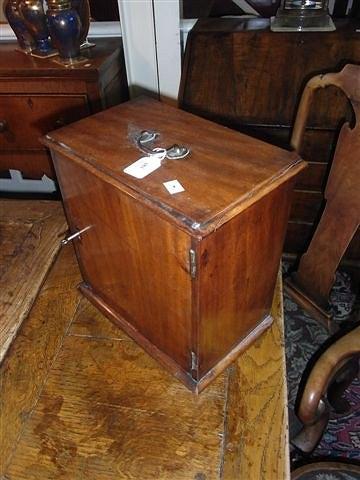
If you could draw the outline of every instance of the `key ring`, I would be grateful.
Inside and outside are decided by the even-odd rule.
[[[182,145],[175,144],[168,148],[159,148],[161,147],[152,148],[146,145],[153,141],[160,135],[157,132],[144,130],[136,138],[136,143],[138,148],[144,153],[148,155],[159,155],[160,151],[165,153],[165,158],[172,159],[176,160],[185,158],[190,152],[188,148]]]

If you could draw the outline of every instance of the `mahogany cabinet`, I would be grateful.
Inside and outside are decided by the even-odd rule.
[[[306,82],[316,74],[339,71],[347,63],[359,64],[360,60],[359,20],[336,20],[337,31],[331,32],[289,32],[275,33],[270,31],[268,19],[254,19],[250,20],[213,18],[199,20],[194,29],[190,32],[187,43],[180,98],[181,107],[204,117],[232,127],[285,148],[289,148],[290,135],[300,97]],[[352,111],[345,96],[334,87],[317,91],[300,155],[310,164],[298,178],[295,194],[286,236],[285,251],[291,253],[300,253],[305,251],[315,229],[324,207],[324,190],[340,125],[347,119],[351,121]],[[350,245],[346,255],[348,259],[360,261],[360,234],[357,234]]]
[[[26,177],[40,178],[44,173],[53,179],[54,173],[49,153],[39,141],[39,137],[47,132],[125,100],[128,98],[126,76],[122,48],[121,39],[97,39],[95,47],[82,51],[82,55],[88,58],[88,62],[70,68],[66,68],[54,62],[54,58],[40,59],[26,55],[16,50],[17,43],[0,43],[0,173],[11,168],[21,170]]]
[[[74,242],[84,282],[80,290],[98,307],[192,390],[200,391],[271,323],[270,311],[283,243],[295,176],[307,165],[298,156],[156,101],[143,97],[102,112],[46,135],[43,142],[51,151],[71,232],[82,232]],[[155,146],[184,145],[190,149],[191,154],[182,160],[167,159],[154,171],[144,178],[134,178],[123,170],[143,156],[136,143],[137,134],[145,130],[154,130],[160,134]],[[173,194],[165,188],[164,183],[176,179],[184,189]]]

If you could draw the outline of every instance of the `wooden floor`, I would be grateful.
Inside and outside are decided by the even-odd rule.
[[[277,480],[288,479],[286,388],[283,341],[281,291],[278,285],[273,307],[274,325],[223,374],[197,397],[171,376],[120,330],[114,326],[79,294],[75,287],[80,279],[72,246],[67,246],[61,252],[41,290],[40,294],[2,365],[1,454],[2,480],[104,480],[135,479],[208,480],[212,479],[235,480]]]
[[[1,199],[0,204],[0,340],[0,362],[6,353],[24,319],[27,315],[32,304],[60,246],[60,236],[67,228],[61,202],[49,201],[29,201],[7,200]]]

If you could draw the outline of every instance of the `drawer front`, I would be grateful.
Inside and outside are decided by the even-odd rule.
[[[77,120],[89,114],[89,109],[86,95],[65,96],[61,95],[18,95],[0,95],[0,147],[2,150],[37,149],[43,149],[38,140],[44,134],[59,127]]]
[[[50,178],[55,178],[54,170],[49,152],[45,150],[26,150],[13,151],[7,150],[1,151],[0,149],[0,174],[6,172],[10,169],[20,170],[25,178],[35,179],[39,179],[45,174]]]

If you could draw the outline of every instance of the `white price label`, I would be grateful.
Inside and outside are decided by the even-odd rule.
[[[127,174],[139,179],[141,179],[145,177],[157,169],[161,166],[161,157],[153,155],[155,156],[149,156],[143,157],[124,169],[123,171]]]
[[[171,180],[173,181],[164,182],[163,184],[167,190],[170,194],[173,194],[185,191],[185,190],[178,180]]]

